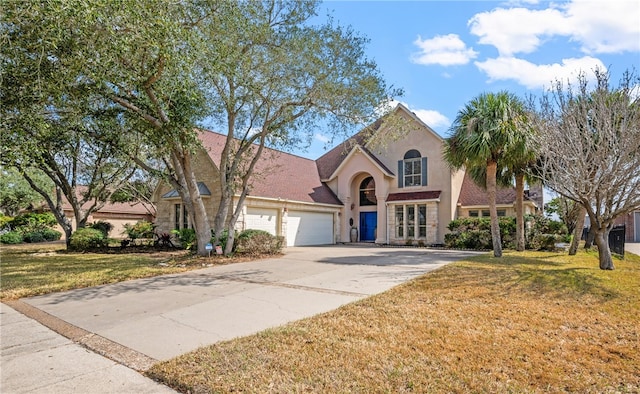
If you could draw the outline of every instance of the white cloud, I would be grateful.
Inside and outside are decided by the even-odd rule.
[[[413,111],[416,115],[419,118],[428,125],[433,128],[445,127],[449,127],[451,125],[451,121],[445,116],[437,111],[433,110],[415,109],[411,111]]]
[[[567,3],[551,3],[549,8],[542,10],[533,10],[525,8],[498,8],[491,11],[480,13],[471,18],[468,23],[471,33],[478,36],[480,43],[496,46],[501,56],[510,56],[517,53],[530,53],[535,51],[548,40],[561,36],[579,44],[582,51],[587,54],[612,53],[640,50],[640,24],[637,19],[640,14],[640,2],[634,1],[574,1]]]
[[[397,104],[401,104],[412,112],[421,120],[426,124],[431,127],[435,129],[440,127],[447,128],[451,125],[451,121],[444,115],[438,111],[425,109],[419,109],[413,108],[407,103],[395,100],[390,103],[394,108]]]
[[[640,1],[613,1],[574,1],[567,6],[566,11],[567,18],[572,27],[572,38],[582,44],[582,50],[586,53],[619,53],[625,51],[640,51]]]
[[[320,133],[316,133],[314,136],[314,139],[321,142],[326,144],[327,143],[331,140],[330,138]]]
[[[530,53],[536,50],[548,38],[558,33],[564,24],[564,17],[560,11],[551,9],[540,11],[518,8],[504,9],[500,8],[492,11],[477,14],[469,20],[468,24],[472,34],[479,36],[479,43],[495,46],[501,56],[509,56],[516,53]]]
[[[575,78],[582,72],[589,79],[593,77],[593,70],[597,69],[606,70],[605,65],[597,58],[587,56],[580,58],[575,58],[563,59],[561,63],[548,64],[538,65],[525,60],[512,57],[501,57],[480,62],[475,62],[475,65],[489,76],[490,81],[507,80],[513,80],[520,84],[525,86],[530,89],[536,89],[549,88],[555,80],[575,82]]]
[[[431,39],[427,39],[423,40],[420,36],[413,43],[420,48],[420,51],[412,54],[411,59],[413,63],[424,65],[438,64],[444,66],[468,64],[473,59],[477,57],[477,52],[471,48],[467,48],[466,44],[455,33],[442,36],[436,36]]]

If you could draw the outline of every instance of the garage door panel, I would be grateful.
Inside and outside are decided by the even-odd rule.
[[[296,246],[315,245],[330,244],[334,243],[333,228],[333,214],[320,212],[294,211],[288,212],[287,231],[287,246]]]
[[[247,213],[245,217],[245,229],[254,229],[266,231],[273,235],[277,235],[276,229],[277,227],[277,216],[278,210],[274,209],[254,208],[247,208]]]

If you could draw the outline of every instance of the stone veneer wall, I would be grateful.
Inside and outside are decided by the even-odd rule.
[[[439,225],[438,218],[439,218],[438,203],[433,201],[428,202],[414,202],[419,205],[426,204],[427,208],[426,238],[414,237],[414,243],[422,240],[427,245],[429,245],[441,243],[438,238],[438,229]],[[402,238],[402,239],[395,237],[396,218],[395,217],[395,207],[399,205],[409,205],[412,203],[408,203],[394,204],[390,204],[387,208],[387,217],[389,240],[389,244],[403,245],[406,243],[406,239]]]
[[[202,196],[207,212],[209,221],[212,226],[213,224],[219,203],[221,194],[218,185],[219,180],[218,175],[218,171],[207,154],[204,150],[200,150],[196,155],[193,161],[193,166],[195,169],[196,178],[199,182],[203,182],[211,192],[211,196]],[[156,204],[156,219],[155,223],[157,232],[169,232],[175,228],[174,217],[174,205],[183,203],[180,198],[176,198],[166,199],[161,196],[174,189],[170,184],[165,183],[161,185],[155,194],[157,199]]]

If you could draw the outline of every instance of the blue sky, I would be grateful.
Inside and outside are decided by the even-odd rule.
[[[530,94],[539,96],[554,79],[571,80],[580,70],[588,74],[597,67],[609,70],[615,84],[624,70],[634,68],[640,72],[640,0],[616,0],[552,2],[519,0],[519,1],[326,1],[321,6],[321,18],[329,12],[339,24],[352,26],[356,31],[370,39],[366,55],[375,61],[388,84],[404,89],[405,93],[399,100],[442,136],[446,137],[449,126],[462,106],[480,93],[507,90],[523,97]],[[310,148],[292,152],[314,160],[326,152],[329,132],[319,129]]]

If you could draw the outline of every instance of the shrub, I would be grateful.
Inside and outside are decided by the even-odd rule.
[[[5,214],[0,213],[0,229],[8,228],[13,220],[13,218],[9,216],[3,215]]]
[[[62,233],[58,231],[48,228],[47,228],[40,231],[46,241],[56,241],[61,239],[62,235]]]
[[[17,231],[11,231],[0,235],[0,243],[7,244],[19,244],[23,242],[23,238],[21,233]]]
[[[142,220],[135,223],[137,224],[131,225],[127,223],[122,226],[125,228],[124,232],[131,240],[135,240],[141,238],[153,238],[154,227],[152,223],[148,221]]]
[[[451,221],[448,226],[451,233],[445,235],[445,246],[453,248],[459,248],[484,250],[493,248],[492,240],[490,218],[461,218]],[[511,249],[515,247],[515,230],[516,232],[515,218],[511,217],[499,217],[502,247],[506,249]]]
[[[112,230],[114,226],[111,223],[104,221],[93,222],[89,227],[95,229],[96,229],[102,232],[105,238],[108,238],[109,234]]]
[[[214,245],[219,245],[223,251],[226,247],[228,235],[228,230],[224,229],[219,237],[215,239],[212,233],[211,243]],[[239,235],[236,233],[234,234],[234,238],[236,241],[242,236],[246,238],[250,238],[249,234],[255,231],[259,232],[263,230],[248,229]],[[236,250],[237,246],[237,242],[234,242],[234,246],[232,252]],[[247,234],[243,236],[244,232]]]
[[[23,233],[34,231],[54,226],[57,224],[55,217],[52,213],[48,212],[43,213],[27,213],[21,214],[17,216],[11,221],[11,225],[14,230],[20,228]]]
[[[193,249],[197,244],[197,239],[196,234],[194,229],[186,228],[187,229],[173,230],[172,232],[177,238],[183,248],[189,250]]]
[[[236,252],[250,255],[271,254],[281,253],[284,242],[284,237],[279,236],[275,236],[265,231],[261,230],[248,229],[239,234],[236,241]]]
[[[70,239],[69,246],[71,250],[82,251],[87,251],[104,247],[108,246],[108,242],[101,231],[96,229],[90,228],[82,228],[77,230],[72,234]]]
[[[563,238],[562,236],[554,234],[538,234],[533,237],[530,243],[530,248],[532,249],[544,251],[554,251],[556,248],[556,243],[561,242]]]
[[[551,250],[555,249],[555,243],[565,241],[570,237],[566,225],[559,221],[555,221],[541,215],[531,215],[526,218],[528,225],[528,229],[526,239],[527,243],[526,246],[528,249],[541,250]]]
[[[42,232],[38,231],[34,231],[26,233],[23,236],[23,240],[28,243],[33,243],[44,242],[45,238]]]

